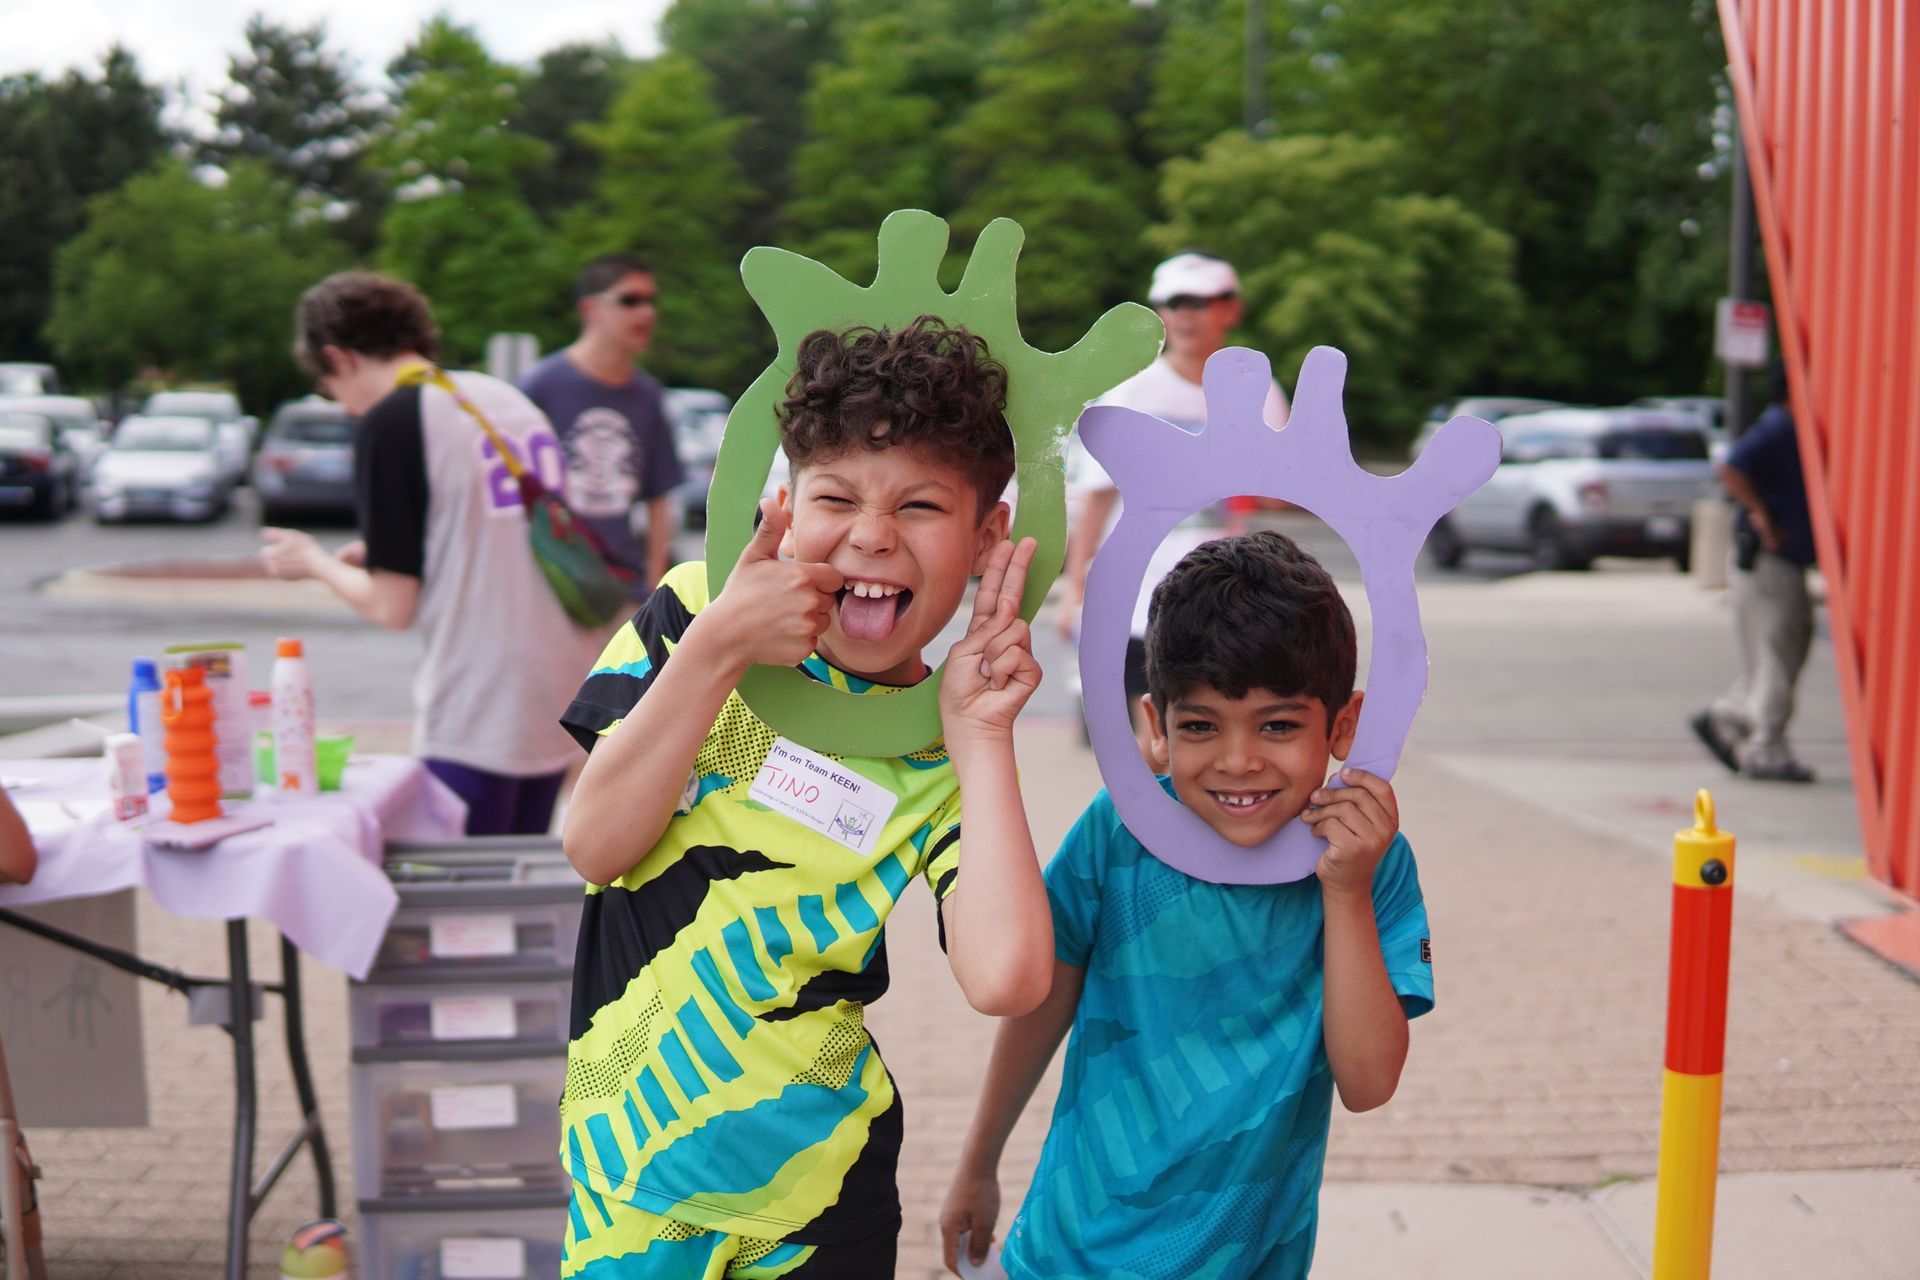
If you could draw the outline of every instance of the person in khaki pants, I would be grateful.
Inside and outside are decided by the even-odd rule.
[[[1812,782],[1815,773],[1795,758],[1787,740],[1797,682],[1810,650],[1814,614],[1806,574],[1816,561],[1807,494],[1784,371],[1774,371],[1768,408],[1738,439],[1718,469],[1724,487],[1739,506],[1735,530],[1735,562],[1731,580],[1739,670],[1727,692],[1692,718],[1689,725],[1715,758],[1731,770],[1762,781]]]

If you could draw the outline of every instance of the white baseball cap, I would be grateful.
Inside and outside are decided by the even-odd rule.
[[[1162,262],[1155,268],[1148,297],[1149,303],[1158,306],[1180,296],[1213,298],[1239,293],[1239,280],[1233,267],[1223,260],[1199,253],[1178,254]]]

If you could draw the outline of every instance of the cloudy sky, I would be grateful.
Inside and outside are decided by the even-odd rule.
[[[229,57],[242,47],[244,26],[252,12],[267,10],[287,25],[303,25],[325,18],[330,43],[353,59],[363,80],[377,81],[385,64],[435,11],[446,8],[458,22],[475,26],[492,54],[505,61],[530,62],[545,50],[568,41],[613,36],[631,53],[644,54],[657,50],[655,27],[670,0],[273,0],[61,0],[0,0],[0,75],[31,70],[54,76],[73,66],[96,66],[100,53],[116,40],[134,52],[147,79],[175,85],[183,81],[197,101],[222,82]]]

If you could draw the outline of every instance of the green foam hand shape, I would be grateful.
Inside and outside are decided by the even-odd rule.
[[[937,281],[948,244],[947,223],[924,210],[891,213],[879,230],[878,272],[871,286],[858,286],[811,259],[778,248],[756,247],[741,262],[745,286],[774,329],[779,349],[773,362],[749,387],[729,416],[709,493],[706,563],[710,592],[717,596],[752,533],[753,519],[780,438],[776,413],[802,340],[810,332],[867,326],[899,329],[925,314],[983,337],[1009,377],[1006,415],[1015,443],[1018,498],[1011,538],[1035,537],[1038,546],[1022,603],[1022,617],[1032,621],[1065,556],[1064,460],[1066,439],[1084,406],[1148,365],[1159,352],[1163,327],[1154,312],[1130,302],[1110,309],[1068,351],[1042,352],[1021,340],[1016,309],[1015,274],[1024,231],[1011,219],[995,219],[980,233],[957,290],[947,294]],[[755,666],[738,687],[754,713],[775,731],[815,750],[837,755],[900,756],[923,749],[940,738],[939,672],[909,689],[883,697],[856,697],[813,680],[797,669]]]

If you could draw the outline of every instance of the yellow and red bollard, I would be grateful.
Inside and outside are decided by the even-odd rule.
[[[1720,1130],[1735,843],[1732,836],[1717,829],[1712,796],[1702,789],[1695,798],[1695,827],[1675,835],[1667,1034],[1658,1171],[1653,1280],[1706,1280],[1710,1272]]]

